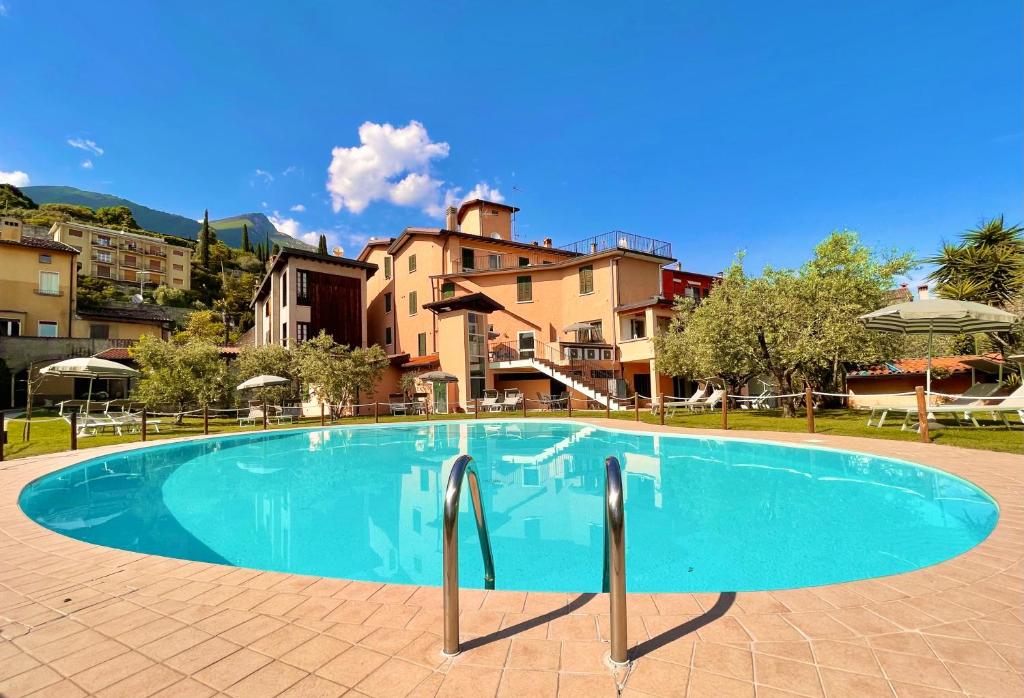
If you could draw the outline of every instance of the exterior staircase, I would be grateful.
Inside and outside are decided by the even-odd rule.
[[[607,378],[594,378],[590,372],[599,367],[595,362],[581,359],[571,359],[568,364],[558,363],[547,358],[542,358],[536,354],[551,353],[552,348],[538,342],[534,352],[521,352],[510,343],[503,343],[492,347],[492,363],[513,363],[517,366],[528,366],[562,383],[568,388],[613,411],[619,411],[630,409],[609,398]]]

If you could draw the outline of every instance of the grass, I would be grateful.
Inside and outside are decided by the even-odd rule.
[[[932,441],[936,443],[975,449],[1015,453],[1024,453],[1024,425],[1016,424],[1009,431],[1000,423],[983,423],[983,427],[951,427],[932,431]],[[64,420],[44,420],[53,415],[38,414],[32,426],[30,442],[23,441],[22,422],[16,421],[8,423],[9,440],[4,451],[7,460],[60,452],[70,449],[70,427]],[[841,410],[820,410],[815,419],[817,433],[908,441],[916,441],[919,435],[913,431],[901,431],[897,424],[880,429],[866,426],[867,417],[864,413]],[[807,432],[806,417],[785,418],[777,411],[732,410],[729,414],[730,429],[784,432]],[[180,425],[173,425],[171,419],[163,417],[159,434],[150,429],[148,436],[150,441],[203,434],[202,419],[188,418]],[[666,425],[713,429],[721,429],[721,412],[678,414],[666,420]],[[107,434],[79,438],[79,449],[141,441],[138,433],[121,435]],[[225,434],[259,430],[259,426],[240,427],[235,419],[210,419],[210,433]],[[318,426],[321,420],[317,417],[297,420],[294,424],[270,425],[271,429]],[[418,417],[380,417],[381,423],[422,422],[426,418]],[[566,412],[538,412],[529,412],[530,417],[558,418],[568,416]],[[341,419],[336,424],[373,423],[373,416]],[[644,410],[640,414],[642,423],[657,424],[660,419]],[[604,411],[573,411],[574,416],[604,417]],[[636,418],[632,411],[611,414],[611,418],[631,421]],[[468,418],[460,415],[435,415],[430,418],[436,421]],[[521,417],[521,413],[502,413],[487,417]]]

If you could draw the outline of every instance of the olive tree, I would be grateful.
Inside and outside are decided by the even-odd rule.
[[[323,330],[318,335],[298,345],[292,350],[295,374],[313,391],[319,401],[337,405],[351,404],[361,391],[371,391],[382,376],[388,361],[386,353],[377,344],[367,348],[353,348],[339,344]]]
[[[294,364],[292,355],[285,347],[275,344],[260,346],[249,346],[242,349],[234,363],[233,379],[239,383],[259,375],[271,375],[294,379]],[[281,404],[295,399],[296,391],[294,381],[291,385],[257,388],[250,391],[251,397],[273,404]]]
[[[128,351],[139,367],[141,375],[133,391],[133,397],[150,404],[170,407],[178,412],[177,423],[181,422],[181,412],[196,406],[207,406],[224,398],[226,390],[227,367],[217,346],[207,341],[193,340],[182,343],[162,340],[151,336],[144,336]]]

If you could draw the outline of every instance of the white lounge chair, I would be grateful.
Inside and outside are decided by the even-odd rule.
[[[248,414],[246,416],[238,418],[239,426],[254,425],[263,420],[264,413],[262,407],[258,407],[250,406]]]
[[[516,411],[522,404],[524,397],[520,391],[517,390],[513,391],[506,391],[505,400],[502,404],[502,409],[505,411]]]
[[[687,406],[692,410],[700,410],[702,411],[706,409],[710,410],[716,408],[721,401],[725,393],[724,389],[715,388],[707,398],[694,402]]]
[[[691,397],[680,400],[666,400],[665,405],[666,413],[666,417],[672,417],[677,409],[689,409],[700,403],[708,397],[709,384],[703,384]],[[652,402],[652,414],[659,414],[653,403]]]
[[[1006,396],[1000,397],[995,396],[980,400],[976,400],[966,405],[947,404],[927,407],[927,418],[935,419],[937,415],[951,415],[959,426],[961,419],[968,421],[975,427],[981,427],[977,420],[977,415],[989,414],[993,420],[999,419],[1009,428],[1008,416],[1016,413],[1024,424],[1024,385]],[[905,415],[901,430],[913,428],[915,418],[920,421],[918,409],[915,407],[900,409]]]
[[[998,383],[977,383],[969,388],[957,399],[938,407],[957,406],[970,406],[982,404],[985,399],[993,395],[1000,387]],[[916,414],[916,404],[911,405],[877,405],[870,408],[867,426],[873,426],[881,428],[890,412],[901,413],[912,411]]]

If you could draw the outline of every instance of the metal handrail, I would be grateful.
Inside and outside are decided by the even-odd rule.
[[[463,479],[468,474],[470,492],[474,510],[484,567],[484,583],[487,590],[494,589],[495,576],[491,547],[480,492],[478,474],[470,456],[462,455],[453,464],[445,493],[443,513],[443,604],[444,628],[443,653],[449,657],[460,653],[459,618],[458,528],[458,512]]]
[[[605,500],[605,537],[603,591],[609,594],[610,601],[611,661],[616,664],[628,664],[627,641],[626,593],[625,547],[625,525],[621,468],[618,459],[610,455],[605,461],[606,475]]]

